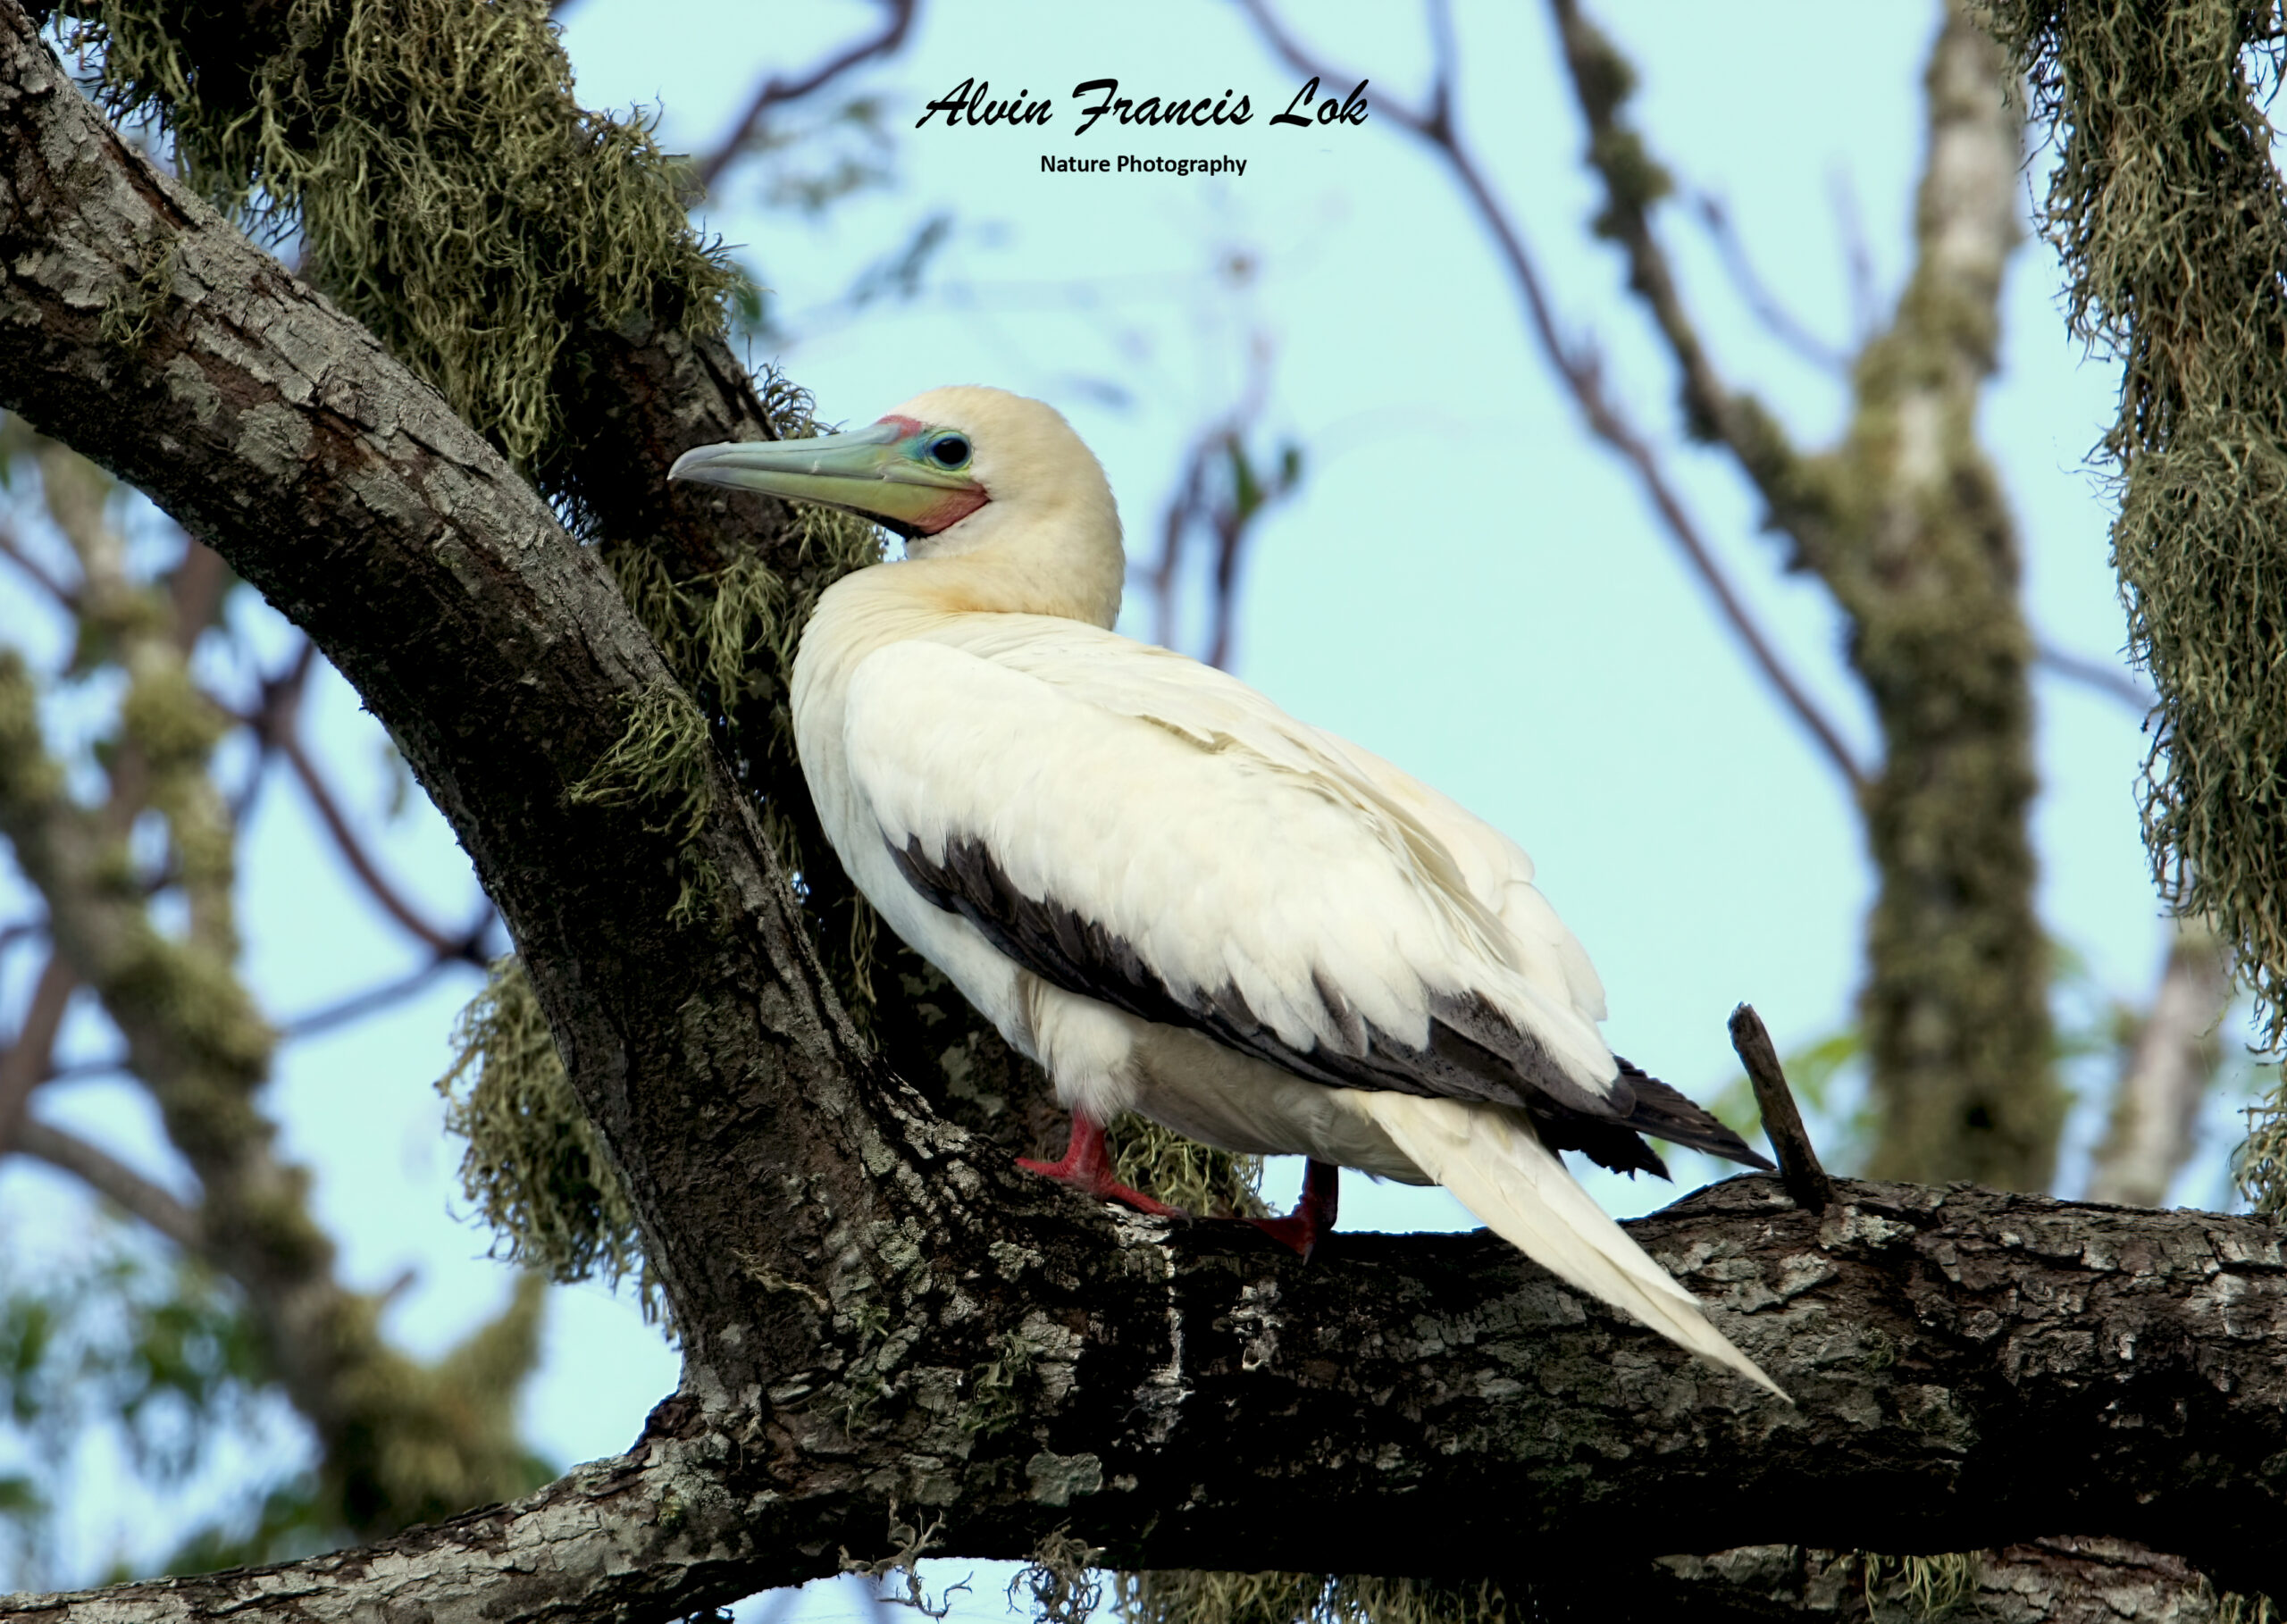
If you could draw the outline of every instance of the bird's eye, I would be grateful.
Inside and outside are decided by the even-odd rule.
[[[927,448],[927,456],[941,466],[950,469],[960,467],[969,460],[972,448],[966,438],[958,434],[949,434],[935,440]]]

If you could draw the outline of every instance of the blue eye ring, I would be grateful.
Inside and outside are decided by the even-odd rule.
[[[971,444],[965,435],[955,432],[939,435],[925,448],[925,456],[938,466],[950,470],[960,468],[969,462],[972,453]]]

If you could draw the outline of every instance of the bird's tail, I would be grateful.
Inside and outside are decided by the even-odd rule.
[[[1496,1108],[1383,1091],[1344,1091],[1344,1101],[1368,1113],[1403,1153],[1489,1227],[1567,1283],[1626,1311],[1688,1351],[1757,1382],[1784,1400],[1789,1395],[1708,1321],[1699,1302],[1651,1258],[1604,1211],[1519,1118]]]

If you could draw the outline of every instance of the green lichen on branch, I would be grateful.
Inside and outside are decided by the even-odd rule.
[[[670,784],[689,769],[691,743],[712,739],[750,799],[783,868],[802,882],[828,970],[862,1027],[876,1002],[871,972],[878,919],[844,879],[800,790],[793,746],[788,686],[796,645],[820,594],[842,574],[880,560],[880,532],[850,515],[804,505],[791,515],[792,540],[767,562],[748,551],[717,570],[695,574],[650,540],[606,538],[600,548],[633,612],[653,639],[691,706],[687,715],[654,716],[645,745],[632,724],[614,755],[615,773]],[[808,397],[773,376],[766,379],[766,401],[779,411],[778,426],[791,436],[816,432]]]
[[[2282,1078],[2265,1099],[2247,1108],[2243,1114],[2248,1128],[2246,1138],[2233,1157],[2233,1170],[2236,1186],[2258,1213],[2275,1218],[2287,1211],[2287,1078]]]
[[[1860,1553],[1861,1586],[1870,1620],[1881,1618],[1881,1604],[1887,1604],[1919,1624],[1932,1624],[1953,1614],[1976,1595],[1984,1568],[1983,1553],[1969,1552],[1925,1555],[1893,1556],[1870,1553]]]
[[[2040,222],[2066,270],[2066,316],[2073,332],[2121,364],[2118,412],[2101,445],[2121,496],[2112,539],[2135,658],[2149,672],[2160,703],[2143,789],[2146,840],[2157,882],[2179,911],[2213,913],[2255,992],[2266,1044],[2287,1040],[2287,690],[2277,680],[2287,649],[2287,190],[2271,158],[2276,136],[2264,111],[2282,84],[2276,9],[2211,0],[2154,8],[2128,0],[1990,0],[1985,14],[2026,79],[2031,114],[2050,128],[2058,150]]]
[[[463,1191],[497,1236],[496,1252],[551,1280],[567,1283],[598,1277],[610,1285],[632,1273],[648,1315],[658,1302],[644,1265],[632,1207],[596,1130],[580,1105],[521,962],[507,956],[492,964],[485,988],[464,1010],[453,1033],[454,1064],[435,1086],[447,1101],[446,1126],[466,1141],[460,1170]]]
[[[584,778],[572,787],[568,798],[575,804],[634,808],[649,831],[676,837],[678,893],[669,917],[679,925],[692,921],[715,886],[716,875],[697,848],[698,838],[714,806],[711,773],[713,743],[706,719],[686,688],[662,679],[627,704],[624,730],[616,741]]]
[[[82,0],[62,9],[77,21],[71,41],[99,60],[98,100],[117,118],[155,117],[174,136],[179,163],[192,185],[260,233],[296,236],[306,275],[440,390],[466,421],[542,479],[565,475],[564,398],[577,391],[587,347],[636,313],[691,331],[716,322],[738,274],[689,229],[677,174],[641,121],[585,112],[571,94],[572,71],[543,0],[292,0],[236,34],[244,55],[227,66],[198,58],[183,35],[202,25],[196,10],[153,0]],[[120,341],[138,324],[128,312]]]
[[[1512,1605],[1498,1584],[1453,1585],[1410,1578],[1269,1572],[1256,1573],[1155,1570],[1115,1575],[1113,1608],[1127,1624],[1508,1624]]]
[[[1194,1215],[1206,1217],[1263,1217],[1270,1211],[1261,1193],[1263,1158],[1234,1153],[1198,1143],[1141,1116],[1130,1114],[1115,1120],[1105,1135],[1117,1180]]]

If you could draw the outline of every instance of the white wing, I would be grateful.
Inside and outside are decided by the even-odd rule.
[[[1470,898],[1499,918],[1544,995],[1565,1002],[1590,1025],[1606,1017],[1604,989],[1585,951],[1535,885],[1532,860],[1512,839],[1369,750],[1294,719],[1264,696],[1227,674],[1164,649],[1141,644],[1079,623],[1035,616],[1002,615],[955,627],[961,649],[1039,679],[1103,709],[1179,731],[1208,748],[1240,748],[1301,769],[1345,779],[1444,849],[1445,861],[1436,866],[1441,880],[1457,875]]]
[[[963,618],[926,641],[899,642],[866,657],[850,677],[843,724],[849,771],[892,850],[907,854],[907,876],[943,907],[957,904],[967,864],[968,912],[1032,903],[1030,964],[1069,936],[1058,983],[1159,1019],[1166,1000],[1227,1042],[1252,1022],[1263,1059],[1384,1061],[1394,1048],[1429,1056],[1473,1044],[1520,1060],[1527,1080],[1562,1102],[1599,1116],[1616,1067],[1596,1028],[1603,996],[1583,952],[1531,884],[1530,861],[1506,838],[1370,754],[1294,721],[1243,683],[1194,662],[1069,621],[997,615]],[[1500,1100],[1503,1089],[1442,1073],[1451,1056],[1398,1076],[1328,1078]],[[1106,954],[1142,992],[1107,997]]]

